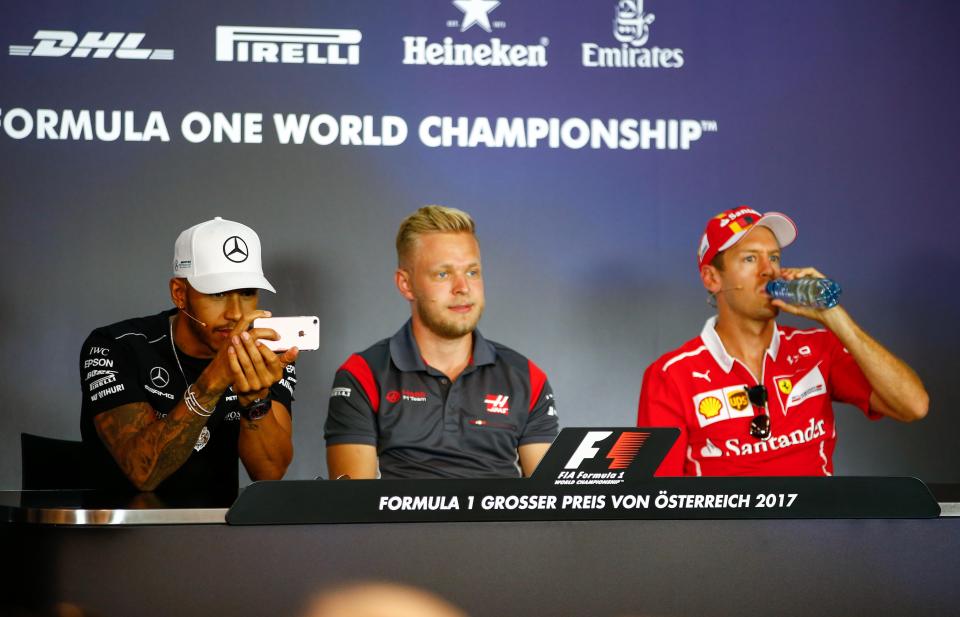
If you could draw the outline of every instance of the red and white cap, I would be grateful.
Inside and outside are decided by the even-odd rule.
[[[257,288],[275,292],[274,288],[263,275],[260,240],[255,231],[243,224],[217,218],[200,223],[181,232],[175,244],[173,276],[187,279],[191,286],[202,293],[209,294],[220,293],[236,289]]]
[[[746,205],[720,213],[708,221],[698,252],[698,268],[708,265],[718,253],[728,249],[737,243],[755,226],[762,226],[770,229],[782,248],[792,243],[797,238],[797,228],[794,222],[786,215],[776,212],[760,213]]]

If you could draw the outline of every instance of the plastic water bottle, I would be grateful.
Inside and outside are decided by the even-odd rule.
[[[781,300],[789,304],[827,309],[836,306],[839,302],[839,297],[842,291],[840,285],[831,279],[823,278],[800,278],[792,280],[776,279],[767,283],[766,291],[772,298]]]

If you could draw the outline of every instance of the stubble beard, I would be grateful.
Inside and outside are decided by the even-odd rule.
[[[477,307],[476,317],[468,322],[462,322],[444,319],[431,313],[423,303],[417,303],[417,311],[421,322],[432,332],[438,336],[449,339],[457,339],[472,333],[476,328],[482,314],[483,310],[482,306]]]
[[[177,318],[185,320],[187,324],[187,328],[196,342],[200,344],[207,353],[212,357],[218,353],[220,345],[220,341],[215,340],[215,337],[202,326],[187,315],[180,314]],[[189,311],[192,316],[196,314],[192,306],[187,302],[184,310]]]

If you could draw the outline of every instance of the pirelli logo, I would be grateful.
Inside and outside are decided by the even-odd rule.
[[[360,42],[363,34],[357,29],[290,28],[227,25],[216,27],[216,61],[224,62],[280,63],[332,65],[355,65],[360,63]]]

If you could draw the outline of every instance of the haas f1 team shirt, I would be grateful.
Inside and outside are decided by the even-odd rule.
[[[475,330],[471,363],[454,382],[424,362],[417,347],[410,321],[391,338],[382,340],[361,353],[352,355],[336,373],[330,400],[325,435],[328,446],[339,444],[363,444],[376,446],[381,478],[452,478],[519,477],[518,447],[529,443],[551,443],[559,430],[552,389],[544,372],[524,356],[500,344],[489,341]]]
[[[638,413],[638,426],[680,428],[681,435],[659,468],[657,476],[700,476],[775,475],[814,476],[833,475],[832,458],[836,437],[832,400],[853,404],[873,420],[881,415],[868,409],[872,389],[859,367],[834,334],[824,329],[803,330],[775,325],[771,343],[765,354],[759,382],[745,365],[727,353],[715,329],[716,316],[708,320],[700,336],[658,359],[644,373]],[[750,433],[750,423],[759,412],[770,415],[771,434],[767,439],[753,438]],[[767,388],[766,410],[752,404],[746,390],[761,383]]]

